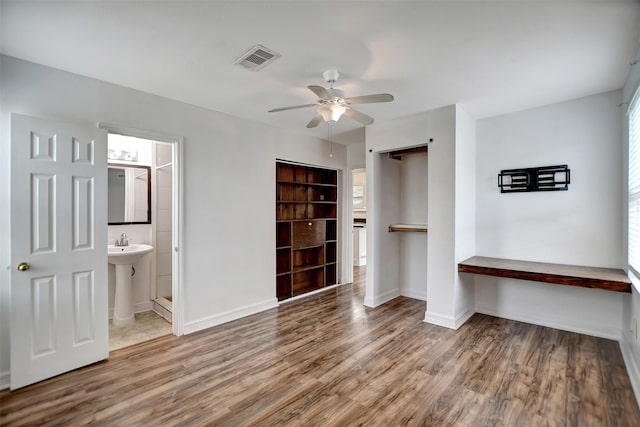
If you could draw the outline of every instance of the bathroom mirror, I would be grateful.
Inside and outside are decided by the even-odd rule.
[[[124,164],[115,164],[109,163],[108,168],[108,225],[137,224],[151,224],[151,170],[149,166],[143,166]]]

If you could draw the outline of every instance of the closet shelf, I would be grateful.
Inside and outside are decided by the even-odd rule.
[[[283,184],[291,184],[303,186],[328,187],[337,187],[337,184],[332,184],[313,182],[303,182],[284,180],[278,180],[275,182]]]
[[[277,203],[286,204],[336,204],[336,200],[327,200],[323,201],[319,200],[309,201],[304,201],[284,200],[277,200]]]
[[[427,224],[393,224],[388,226],[388,232],[422,232],[427,233]]]

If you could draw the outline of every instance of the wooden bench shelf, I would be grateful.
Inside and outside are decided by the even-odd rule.
[[[629,293],[631,292],[631,282],[623,270],[617,269],[568,265],[524,261],[475,256],[458,263],[458,271],[468,273],[542,282],[548,283]]]

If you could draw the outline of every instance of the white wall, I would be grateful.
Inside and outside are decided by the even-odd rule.
[[[632,297],[624,299],[623,308],[622,334],[621,347],[635,393],[640,405],[640,344],[638,326],[640,319],[640,285],[634,277],[634,286],[632,286]],[[626,268],[627,262],[627,218],[628,204],[627,193],[628,183],[627,179],[628,163],[628,121],[625,113],[623,128],[624,132],[622,180],[623,195],[621,208],[624,212],[622,248],[623,260]],[[640,66],[637,64],[631,68],[623,90],[623,102],[628,106],[636,92],[640,87]],[[640,50],[637,51],[636,58],[640,58]]]
[[[400,295],[400,250],[399,239],[388,231],[388,225],[399,222],[400,214],[400,162],[390,159],[385,153],[367,152],[367,189],[368,193],[367,204],[367,265],[366,288],[364,304],[370,307],[375,307]]]
[[[280,158],[340,169],[346,168],[346,148],[336,143],[333,148],[333,158],[329,158],[330,145],[322,140],[280,130],[220,113],[0,55],[0,91],[2,95],[0,122],[0,181],[2,185],[1,202],[9,206],[10,148],[9,144],[10,112],[95,126],[97,122],[105,122],[128,128],[146,129],[158,133],[184,137],[184,227],[183,232],[185,331],[193,331],[276,305],[275,280],[275,159]],[[9,369],[10,270],[1,268],[0,333],[0,375]],[[0,211],[2,266],[10,266],[10,220],[7,208]]]
[[[400,217],[398,223],[409,224],[427,224],[427,210],[428,188],[427,167],[428,163],[427,154],[421,153],[404,156],[400,162]],[[427,244],[427,233],[394,233],[395,238],[399,240],[400,248],[400,294],[409,297],[426,301],[427,295]]]
[[[173,253],[172,246],[172,186],[173,166],[172,145],[158,142],[154,146],[155,150],[154,167],[154,187],[155,225],[154,229],[155,235],[154,242],[156,261],[156,279],[155,292],[152,292],[151,298],[172,296],[172,257]],[[157,169],[158,165],[164,167]]]
[[[475,255],[476,251],[476,125],[475,120],[468,115],[462,108],[456,105],[456,135],[455,158],[455,264]],[[474,312],[474,278],[467,275],[456,274],[454,277],[456,325],[459,326],[467,320]]]
[[[425,321],[447,327],[455,327],[455,309],[454,302],[455,292],[454,281],[457,275],[455,260],[455,142],[455,106],[449,106],[428,112],[428,136],[434,140],[428,146],[428,181],[429,185],[428,200],[428,224],[427,283],[427,309],[425,315]]]
[[[348,170],[359,169],[364,169],[366,166],[366,144],[363,137],[363,142],[351,144],[346,147],[347,151],[348,165]]]
[[[622,188],[621,184],[622,132],[621,92],[611,92],[479,121],[477,125],[477,255],[544,262],[622,268]],[[626,295],[620,293],[478,276],[475,285],[475,311],[508,318],[611,338],[619,338],[622,327],[622,302]],[[555,165],[567,164],[571,171],[571,183],[568,191],[501,194],[497,186],[497,174],[503,169]]]

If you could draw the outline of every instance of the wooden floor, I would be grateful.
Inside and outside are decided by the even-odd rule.
[[[475,314],[458,332],[424,323],[425,302],[400,297],[374,310],[363,307],[364,273],[358,272],[356,285],[345,286],[262,313],[184,337],[167,336],[111,353],[108,360],[14,392],[0,391],[0,425],[76,425],[91,424],[122,426],[215,425],[227,426],[318,425],[334,426],[357,425],[390,425],[640,426],[640,416],[617,342]]]

